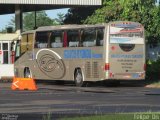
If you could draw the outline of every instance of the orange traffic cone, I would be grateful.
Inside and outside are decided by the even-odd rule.
[[[13,80],[11,88],[13,90],[19,89],[20,90],[37,90],[37,87],[33,78],[18,78],[14,77]]]

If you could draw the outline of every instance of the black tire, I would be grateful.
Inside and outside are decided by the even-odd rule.
[[[24,78],[32,78],[32,76],[29,68],[25,68],[24,71]]]
[[[82,74],[81,69],[76,69],[74,76],[75,85],[79,87],[84,87],[86,85],[83,79],[83,75]]]

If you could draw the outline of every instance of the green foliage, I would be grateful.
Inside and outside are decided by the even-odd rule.
[[[24,29],[24,31],[29,30],[31,30],[35,28],[35,27],[46,26],[53,25],[53,20],[49,18],[45,12],[46,11],[39,11],[41,12],[37,12],[36,15],[36,26],[35,23],[35,13],[34,12],[26,13],[24,16],[23,21],[24,25],[23,23]]]
[[[119,20],[120,16],[119,16],[122,10],[122,8],[117,0],[107,0],[103,2],[103,7],[96,10],[93,14],[93,15],[88,17],[84,22],[85,23],[94,24],[99,23],[103,23],[112,21]]]
[[[64,16],[65,18],[64,14],[59,13],[57,14],[58,18],[53,19],[49,18],[45,12],[46,11],[38,11],[40,12],[36,12],[36,26],[35,23],[35,12],[32,12],[24,13],[23,22],[23,29],[24,31],[36,29],[35,28],[42,26],[46,26],[55,25],[63,24]],[[15,17],[12,17],[12,18],[9,23],[9,26],[13,27],[14,29],[15,25]]]
[[[152,43],[152,41],[160,41],[160,19],[160,6],[159,6],[155,4],[156,0],[103,0],[103,6],[95,11],[91,16],[87,17],[87,18],[84,22],[84,23],[93,24],[105,22],[125,20],[128,21],[132,21],[139,22],[143,24],[145,28],[145,36],[149,43]]]
[[[54,19],[55,23],[59,24],[62,25],[65,17],[65,15],[61,13],[58,13],[57,16],[59,17]],[[55,24],[55,25],[56,25],[57,24]]]
[[[85,117],[86,116],[82,117],[77,117],[69,118],[59,119],[62,120],[139,120],[137,119],[142,120],[155,120],[151,118],[153,118],[153,116],[157,115],[155,116],[159,116],[160,113],[158,112],[143,112],[145,113],[141,112],[137,112],[139,113],[118,113],[114,114],[98,115],[87,116]]]
[[[52,120],[52,116],[50,112],[45,115],[43,115],[42,120]]]
[[[156,61],[147,60],[147,64],[146,75],[146,79],[149,80],[159,80],[160,78],[160,59],[159,59]]]
[[[79,7],[75,8],[71,8],[69,9],[67,14],[65,15],[64,24],[82,24],[87,17],[93,14],[93,12],[98,8],[96,7]]]
[[[92,24],[108,22],[113,21],[120,21],[122,20],[139,22],[143,24],[145,28],[145,32],[146,40],[151,44],[160,41],[160,13],[160,6],[156,4],[155,4],[157,0],[103,0],[103,5],[99,7],[81,7],[71,8],[69,9],[67,14],[65,15],[61,14],[58,14],[58,18],[54,19],[50,19],[44,11],[37,12],[37,23],[36,27],[43,26],[53,25],[62,24]],[[24,14],[24,30],[34,29],[35,25],[35,21],[34,20],[35,16],[33,12],[29,13]],[[15,22],[15,18],[14,20],[13,18],[9,24],[13,26]]]

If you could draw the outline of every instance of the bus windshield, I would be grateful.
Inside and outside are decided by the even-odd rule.
[[[127,44],[144,44],[143,33],[143,28],[140,24],[136,23],[132,23],[128,22],[130,23],[121,23],[111,24],[110,27],[110,43],[114,43]]]

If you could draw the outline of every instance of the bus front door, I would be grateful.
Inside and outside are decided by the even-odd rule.
[[[1,49],[2,47],[1,52],[1,58],[2,64],[10,64],[10,48],[9,50],[10,46],[10,45],[8,41],[4,42],[2,42],[1,45]]]

